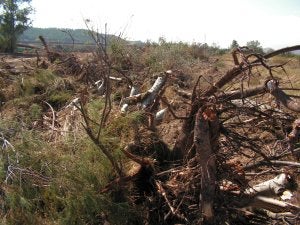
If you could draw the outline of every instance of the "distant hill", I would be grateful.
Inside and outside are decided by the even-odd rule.
[[[54,42],[64,44],[69,44],[73,42],[72,39],[68,33],[62,31],[67,31],[71,34],[74,39],[75,44],[76,43],[87,44],[94,44],[94,42],[90,35],[89,35],[87,30],[83,29],[68,29],[48,28],[29,28],[22,34],[19,40],[19,42],[26,42],[30,43],[39,42],[39,37],[40,35],[44,37],[45,38],[47,42]],[[112,35],[108,35],[108,42],[119,37]]]

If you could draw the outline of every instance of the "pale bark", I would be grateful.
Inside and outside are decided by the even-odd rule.
[[[143,109],[147,108],[155,99],[158,93],[163,87],[166,81],[167,76],[160,76],[162,77],[158,77],[153,85],[147,92],[148,94],[146,98],[142,100],[142,102],[141,104]]]
[[[158,94],[163,88],[169,75],[173,72],[170,71],[166,71],[163,75],[158,77],[152,86],[149,90],[143,93],[139,94],[137,94],[137,89],[133,86],[130,93],[130,96],[124,99],[123,100],[123,104],[121,108],[121,112],[124,113],[128,110],[128,106],[131,105],[138,104],[136,103],[141,103],[141,109],[145,109],[153,103]]]
[[[276,213],[263,209],[265,210],[261,210],[265,213],[266,213],[267,216],[273,219],[277,219],[276,220],[284,218],[293,218],[296,216],[290,212]]]
[[[245,194],[253,196],[259,195],[270,196],[276,196],[281,193],[283,193],[283,191],[287,189],[287,188],[290,184],[292,179],[290,175],[285,173],[283,173],[270,180],[263,182],[245,190]]]
[[[156,113],[155,117],[155,121],[157,122],[161,122],[163,120],[164,116],[166,113],[168,108],[165,108],[161,110]]]
[[[164,86],[166,81],[169,74],[166,71],[164,76],[162,76],[158,77],[153,85],[149,90],[145,92],[140,94],[136,94],[123,99],[123,102],[128,104],[129,105],[138,104],[136,103],[141,103],[143,109],[144,109],[150,105],[154,100],[159,92]]]
[[[105,83],[103,79],[96,81],[95,84],[97,88],[99,94],[102,95],[105,93]]]
[[[253,200],[250,205],[255,208],[260,208],[268,210],[275,213],[290,212],[294,214],[295,215],[300,212],[300,207],[296,205],[295,205],[285,202],[275,199],[263,196],[256,196]]]
[[[133,86],[132,85],[131,89],[129,97],[130,97],[134,96],[138,94],[138,89]],[[121,113],[126,113],[128,109],[129,105],[128,103],[124,103],[121,108]]]
[[[117,77],[109,76],[109,79],[115,81],[122,81],[124,79]]]

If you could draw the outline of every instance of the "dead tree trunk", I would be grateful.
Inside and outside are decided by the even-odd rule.
[[[198,162],[200,166],[201,176],[201,187],[199,199],[200,199],[199,206],[201,210],[204,220],[209,223],[213,221],[214,217],[214,212],[213,208],[216,186],[216,159],[217,141],[219,134],[219,122],[214,111],[209,107],[203,110],[203,107],[198,110],[196,117],[194,132],[194,141],[196,153],[196,157]]]

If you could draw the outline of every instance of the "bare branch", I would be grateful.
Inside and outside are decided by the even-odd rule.
[[[266,83],[266,87],[269,91],[276,99],[278,101],[287,108],[291,110],[296,112],[300,112],[300,102],[299,100],[297,101],[293,99],[287,95],[278,87],[278,82],[274,80],[271,80]]]

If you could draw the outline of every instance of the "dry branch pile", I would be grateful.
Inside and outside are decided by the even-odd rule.
[[[99,43],[97,55],[98,62],[83,64],[73,56],[67,56],[50,51],[43,41],[50,63],[57,59],[61,62],[55,65],[68,73],[78,75],[80,80],[90,84],[96,84],[99,94],[104,96],[105,104],[97,131],[91,128],[93,122],[89,118],[85,105],[88,100],[86,95],[81,95],[73,105],[78,109],[84,120],[84,129],[90,138],[99,148],[109,160],[118,176],[100,192],[105,193],[127,188],[131,182],[134,186],[131,196],[127,197],[132,204],[141,205],[145,210],[145,224],[263,224],[267,222],[272,225],[280,222],[288,224],[299,224],[299,206],[288,201],[290,193],[295,190],[296,180],[294,173],[300,164],[291,159],[297,159],[300,153],[298,148],[300,128],[299,118],[300,101],[285,93],[280,81],[274,74],[275,69],[284,71],[284,64],[270,65],[268,59],[279,54],[300,48],[296,46],[280,50],[267,55],[262,55],[253,53],[247,54],[244,48],[238,48],[232,53],[235,66],[213,83],[209,83],[206,89],[201,89],[203,83],[208,83],[205,74],[199,77],[191,93],[179,90],[189,101],[187,115],[177,114],[165,93],[175,75],[172,71],[167,71],[159,75],[151,88],[144,92],[137,94],[137,88],[128,75],[128,71],[115,68],[103,46]],[[120,104],[122,114],[138,109],[148,118],[146,136],[139,136],[143,146],[135,140],[127,145],[123,152],[128,159],[135,162],[135,170],[129,174],[101,141],[101,133],[108,120],[113,107],[111,102],[112,82],[120,82],[130,90],[130,95],[123,98]],[[172,150],[162,141],[158,131],[158,125],[168,111],[173,119],[182,121],[182,126]],[[269,78],[263,78],[257,86],[251,85],[252,79],[259,70],[267,70]],[[148,143],[146,139],[156,140],[156,148],[153,142]],[[253,176],[259,183],[252,183]]]
[[[132,156],[128,157],[140,165],[141,170],[136,173],[138,177],[140,172],[151,169],[148,174],[148,182],[143,184],[151,186],[150,193],[144,192],[144,204],[148,206],[149,214],[147,220],[151,224],[261,224],[269,221],[294,224],[299,222],[299,206],[286,201],[285,195],[295,190],[295,177],[293,173],[299,164],[295,162],[283,161],[283,158],[297,157],[298,149],[294,149],[296,144],[299,140],[299,120],[296,113],[300,110],[298,101],[284,92],[280,86],[279,80],[273,75],[275,68],[281,68],[284,72],[284,65],[269,65],[266,59],[277,54],[263,56],[258,54],[245,54],[243,48],[238,48],[233,53],[235,67],[230,70],[215,83],[205,90],[198,90],[198,82],[206,82],[200,76],[191,95],[190,109],[185,117],[177,117],[168,103],[168,110],[173,112],[174,119],[184,119],[181,131],[173,149],[168,163],[159,162],[157,166],[149,160],[141,160],[139,156]],[[156,81],[151,89],[145,93],[130,96],[124,100],[127,105],[141,103],[140,107],[146,111],[150,121],[148,125],[151,130],[155,131],[153,120],[158,110],[157,105],[168,102],[164,94],[167,76],[161,76]],[[269,78],[262,80],[260,86],[244,88],[245,82],[249,84],[253,76],[255,68],[264,68],[269,74]],[[239,90],[229,91],[224,91],[223,87],[232,87],[237,85],[241,86]],[[254,185],[251,181],[251,176],[260,177],[261,183]],[[279,175],[272,179],[264,181],[266,173]],[[287,48],[277,52],[281,53],[291,48]],[[125,155],[129,155],[127,148]],[[276,102],[275,108],[273,102]]]

